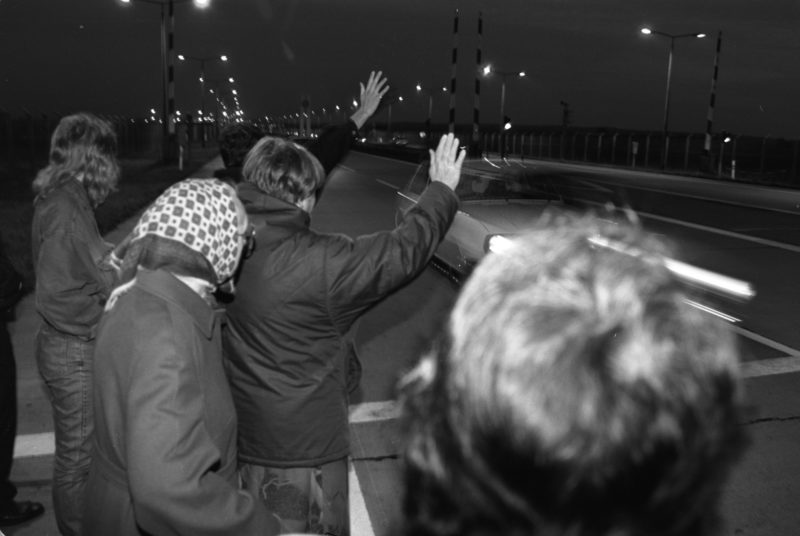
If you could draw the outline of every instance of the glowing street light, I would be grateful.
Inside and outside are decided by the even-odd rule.
[[[506,86],[506,78],[513,76],[513,77],[524,78],[526,75],[525,71],[502,71],[494,69],[489,63],[483,69],[484,76],[488,76],[491,74],[495,74],[502,77],[500,108],[501,125],[500,123],[500,157],[505,159],[505,131],[511,127],[510,121],[506,121],[505,110]]]
[[[670,39],[670,46],[668,59],[666,89],[663,129],[663,135],[664,141],[662,157],[662,168],[666,168],[669,145],[668,132],[670,98],[671,80],[671,75],[674,51],[674,44],[676,39],[683,38],[696,38],[701,39],[707,36],[705,33],[687,33],[674,35],[644,26],[640,31],[643,35],[658,35]]]
[[[428,114],[427,116],[425,133],[428,140],[430,140],[432,115],[433,99],[433,93],[422,86],[421,83],[417,83],[415,87],[418,93],[424,93],[428,95]],[[443,92],[447,91],[445,87],[442,87]]]
[[[200,67],[200,75],[199,80],[201,84],[200,116],[202,119],[205,115],[205,108],[204,104],[205,100],[205,63],[211,61],[220,61],[224,63],[228,61],[228,56],[224,55],[205,57],[199,57],[181,54],[176,55],[180,61],[195,61],[199,63]],[[206,140],[205,129],[203,129],[202,145],[205,147]]]
[[[161,18],[161,40],[162,86],[163,101],[162,106],[162,128],[163,134],[162,149],[164,163],[170,161],[170,151],[171,139],[175,133],[175,125],[173,118],[175,108],[174,95],[174,81],[170,79],[168,74],[173,66],[174,22],[174,5],[186,3],[192,1],[196,8],[204,9],[210,6],[210,0],[118,0],[123,4],[142,3],[160,6]]]

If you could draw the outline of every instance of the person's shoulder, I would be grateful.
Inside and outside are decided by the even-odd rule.
[[[45,195],[37,197],[34,204],[34,210],[35,218],[39,220],[40,224],[45,232],[48,230],[57,231],[65,231],[70,228],[66,225],[66,222],[73,220],[82,209],[77,197],[73,192],[68,191],[68,188],[61,186],[50,191]]]

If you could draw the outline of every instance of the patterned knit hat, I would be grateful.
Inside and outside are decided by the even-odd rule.
[[[238,264],[240,252],[239,224],[235,201],[236,194],[231,187],[216,179],[186,179],[174,185],[161,194],[144,213],[132,233],[132,242],[149,234],[176,241],[199,253],[206,258],[214,269],[219,284],[233,275]]]

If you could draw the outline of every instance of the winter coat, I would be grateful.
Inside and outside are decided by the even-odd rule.
[[[44,321],[61,333],[74,336],[87,341],[94,338],[98,322],[115,277],[115,271],[104,262],[113,246],[103,241],[96,224],[95,215],[83,185],[78,180],[69,180],[44,196],[40,196],[35,200],[32,230],[32,250],[36,277],[35,300],[37,310]]]
[[[256,249],[252,257],[244,261],[233,302],[228,305],[228,324],[222,335],[226,367],[239,420],[239,457],[242,462],[273,467],[312,467],[349,455],[346,365],[351,346],[348,333],[360,314],[421,272],[443,238],[457,210],[458,199],[452,190],[440,183],[433,183],[395,229],[352,239],[342,235],[317,233],[309,228],[309,215],[295,206],[260,192],[254,185],[241,184],[238,192],[256,229]]]
[[[95,356],[95,427],[93,456],[85,503],[84,534],[88,536],[191,535],[269,535],[272,521],[261,503],[238,487],[236,460],[236,422],[234,408],[222,366],[219,313],[195,292],[165,270],[147,271],[139,269],[135,285],[120,297],[100,323]]]

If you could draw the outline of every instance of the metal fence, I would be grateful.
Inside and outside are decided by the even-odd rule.
[[[514,129],[501,136],[499,131],[483,129],[479,134],[479,142],[471,147],[475,154],[499,156],[502,137],[505,144],[505,154],[510,157],[540,159],[662,171],[684,175],[744,181],[791,188],[800,188],[800,141],[768,137],[717,134],[712,138],[709,150],[704,150],[705,135],[698,133],[672,133],[665,150],[664,138],[660,132],[629,131],[612,129],[592,129],[549,127],[537,129]],[[398,124],[390,133],[383,124],[375,126],[370,132],[370,141],[394,143],[399,139],[411,146],[423,146],[427,144],[418,125]],[[446,126],[436,125],[431,134],[431,142],[437,141],[446,131]],[[472,133],[466,128],[457,128],[457,134],[461,140],[472,140]]]
[[[481,139],[481,151],[499,153],[503,137],[507,154],[511,156],[593,163],[621,167],[661,170],[689,175],[706,176],[783,186],[800,188],[798,169],[800,165],[800,140],[789,140],[764,137],[716,135],[712,139],[709,149],[705,150],[705,136],[700,134],[672,134],[665,145],[662,133],[619,131],[596,131],[567,129],[507,133],[504,137],[498,132],[484,134]]]

